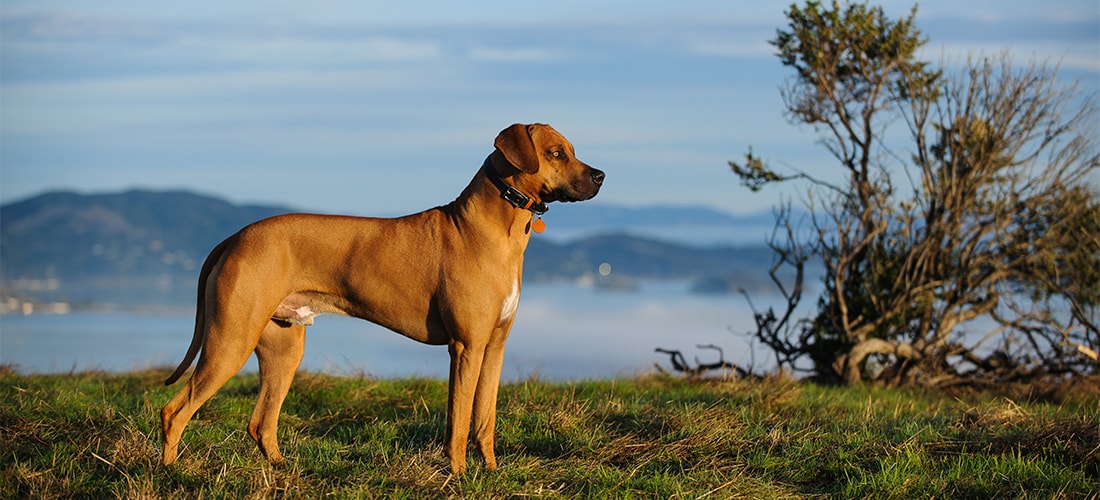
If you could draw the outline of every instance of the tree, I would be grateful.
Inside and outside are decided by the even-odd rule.
[[[779,289],[787,301],[784,312],[756,311],[756,337],[776,352],[778,363],[796,368],[808,358],[817,378],[850,384],[866,380],[941,385],[965,382],[1023,380],[1043,375],[1097,371],[1100,308],[1100,198],[1093,183],[1097,180],[1096,100],[1058,82],[1056,68],[1035,64],[1018,69],[1008,56],[971,58],[951,75],[916,57],[925,42],[915,24],[916,7],[900,20],[890,20],[878,6],[806,3],[805,7],[790,6],[787,25],[772,41],[783,64],[795,72],[781,92],[789,122],[811,126],[820,133],[820,142],[839,165],[839,171],[778,173],[750,149],[743,163],[729,163],[744,185],[755,191],[775,182],[801,181],[807,185],[810,233],[794,227],[789,206],[779,212],[776,235],[770,243],[777,257],[772,279],[781,286],[780,267],[794,267],[795,283]],[[818,258],[824,266],[823,287],[815,317],[796,320],[792,313],[801,300],[805,262]],[[907,140],[895,128],[904,124]]]

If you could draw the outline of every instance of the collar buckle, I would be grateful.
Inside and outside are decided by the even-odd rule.
[[[534,199],[505,182],[493,168],[488,159],[483,167],[486,171],[486,175],[490,180],[501,192],[501,198],[517,208],[531,211],[535,214],[540,216],[548,211],[548,207],[543,203],[535,203]]]
[[[517,208],[528,209],[533,203],[530,198],[511,186],[506,186],[508,187],[501,192],[501,198],[507,201]]]

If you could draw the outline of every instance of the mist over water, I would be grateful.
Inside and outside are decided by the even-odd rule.
[[[701,295],[689,293],[687,283],[645,283],[635,292],[619,292],[569,285],[526,285],[508,343],[502,375],[506,381],[538,376],[545,379],[566,380],[630,376],[653,371],[655,362],[669,369],[667,356],[653,352],[656,347],[681,350],[688,360],[717,361],[717,351],[695,349],[697,344],[715,344],[723,348],[727,360],[746,367],[754,360],[747,336],[731,334],[752,330],[752,312],[741,295]],[[0,362],[25,373],[50,373],[89,370],[120,372],[153,367],[174,367],[182,358],[192,337],[193,314],[76,313],[65,315],[2,316],[0,322]],[[347,375],[364,375],[383,378],[415,376],[446,378],[449,365],[445,346],[425,346],[365,321],[326,314],[308,329],[302,370]],[[769,360],[766,353],[756,352],[756,368],[766,368]],[[257,370],[254,356],[244,367],[245,372]]]

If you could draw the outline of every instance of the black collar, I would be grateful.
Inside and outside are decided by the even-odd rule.
[[[487,159],[483,165],[483,169],[486,173],[486,177],[501,191],[501,198],[507,201],[512,205],[517,208],[528,210],[539,216],[547,212],[549,208],[543,203],[536,203],[534,199],[506,183],[496,171],[491,163],[491,159]]]

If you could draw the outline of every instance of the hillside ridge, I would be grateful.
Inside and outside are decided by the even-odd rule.
[[[134,189],[121,192],[83,194],[70,191],[53,191],[0,206],[0,285],[7,294],[29,295],[36,299],[96,303],[192,303],[197,272],[208,252],[219,242],[253,221],[299,209],[280,205],[236,204],[218,197],[190,191]],[[630,232],[637,227],[673,228],[694,225],[709,228],[738,228],[739,224],[758,223],[760,216],[737,217],[704,207],[684,206],[636,207],[594,204],[555,211],[552,221],[554,230],[582,235],[566,241],[539,236],[532,239],[527,250],[525,279],[529,282],[574,282],[609,284],[596,273],[601,264],[609,264],[615,273],[614,288],[630,289],[637,280],[682,280],[706,282],[706,291],[723,292],[725,277],[736,276],[751,288],[761,281],[771,253],[762,243],[748,246],[694,244]]]

